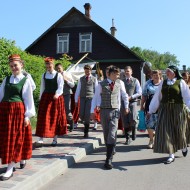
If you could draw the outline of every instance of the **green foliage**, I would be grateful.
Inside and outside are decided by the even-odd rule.
[[[12,54],[19,54],[24,62],[24,69],[29,73],[30,73],[34,80],[36,85],[36,89],[34,92],[34,99],[36,107],[37,109],[38,104],[40,89],[41,78],[43,73],[45,72],[44,57],[39,56],[35,56],[27,53],[19,48],[15,46],[15,42],[13,41],[8,40],[4,38],[0,38],[0,84],[6,76],[11,74],[8,63],[8,56]],[[62,64],[65,69],[70,65],[72,57],[70,57],[66,54],[63,54],[63,57],[60,59],[55,61],[57,64],[57,62],[62,63]]]
[[[162,54],[156,51],[146,49],[142,49],[139,47],[132,47],[131,50],[146,61],[150,62],[152,65],[152,69],[157,69],[162,70],[166,69],[169,65],[174,65],[179,66],[179,62],[174,54],[170,54],[169,52],[166,52]]]

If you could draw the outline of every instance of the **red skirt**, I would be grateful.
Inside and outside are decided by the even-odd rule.
[[[23,102],[1,102],[0,105],[0,156],[2,164],[8,164],[12,162],[18,162],[22,160],[30,159],[32,155],[32,132],[31,127],[30,125],[26,127],[24,125],[24,118],[25,110]]]
[[[96,107],[94,110],[95,118],[95,120],[98,122],[100,122],[100,111],[97,111]]]
[[[74,123],[77,123],[79,119],[79,115],[80,105],[80,97],[78,100],[78,106],[76,107],[75,105],[75,108],[73,112],[73,117]]]
[[[55,136],[56,135],[62,135],[67,134],[67,122],[65,110],[64,101],[62,94],[58,99],[54,100],[53,98],[54,94],[52,93],[43,93],[43,94],[40,101],[38,113],[37,122],[36,132],[36,136],[43,137],[48,137],[50,138]]]

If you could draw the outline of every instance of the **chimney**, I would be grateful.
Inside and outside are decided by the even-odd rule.
[[[183,71],[186,71],[186,65],[182,65],[183,69]]]
[[[90,19],[91,19],[90,12],[91,7],[90,3],[85,3],[84,7],[85,9],[85,15]]]
[[[117,30],[114,25],[114,19],[112,19],[112,27],[110,28],[111,32],[111,34],[114,38],[115,37],[115,33]]]

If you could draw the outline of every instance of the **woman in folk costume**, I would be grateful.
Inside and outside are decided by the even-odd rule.
[[[9,56],[9,65],[12,72],[12,76],[7,76],[3,81],[0,88],[0,156],[2,164],[8,164],[8,166],[5,174],[0,177],[1,181],[7,180],[13,176],[13,170],[16,162],[20,162],[21,170],[26,166],[26,160],[31,158],[32,152],[32,133],[29,119],[35,115],[35,111],[32,88],[29,80],[22,74],[22,70],[23,64],[22,64],[20,56],[16,54]]]
[[[182,153],[184,157],[186,156],[188,151],[187,146],[186,132],[187,128],[187,118],[188,114],[186,106],[190,108],[190,92],[188,86],[182,78],[177,67],[175,66],[169,66],[166,70],[167,79],[161,82],[151,102],[149,107],[149,111],[147,117],[154,113],[158,110],[157,126],[156,131],[154,145],[154,153],[168,153],[169,157],[165,163],[169,164],[175,161],[174,153],[178,151],[178,150],[182,150]]]
[[[54,70],[54,59],[50,57],[46,57],[44,61],[45,61],[46,71],[42,76],[41,82],[40,93],[40,100],[38,114],[36,132],[36,136],[40,137],[38,141],[35,143],[42,145],[43,143],[43,137],[52,138],[53,138],[53,140],[51,146],[56,146],[57,144],[57,136],[59,135],[63,135],[67,133],[67,124],[63,95],[62,97],[63,92],[63,88],[64,82],[63,78],[61,74]]]

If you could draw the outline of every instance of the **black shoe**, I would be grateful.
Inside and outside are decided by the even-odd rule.
[[[69,122],[70,126],[69,127],[69,131],[72,132],[74,128],[74,121],[72,120],[70,121]]]
[[[165,164],[170,164],[175,161],[175,158],[173,158],[169,157],[167,161],[166,160]]]
[[[88,133],[84,133],[84,138],[88,138],[89,137]]]
[[[115,155],[116,154],[116,150],[114,146],[113,151],[113,155]]]
[[[0,181],[5,181],[11,178],[12,176],[13,178],[13,172],[10,177],[8,177],[0,176]]]
[[[104,165],[105,168],[109,170],[113,168],[112,162],[110,158],[108,161],[107,159]]]
[[[20,162],[20,169],[21,169],[25,168],[26,164],[26,161],[25,164],[21,164]],[[14,170],[13,169],[13,171],[14,171]]]
[[[136,139],[136,129],[134,129],[136,128],[132,129],[132,133],[131,137],[133,141]]]
[[[187,147],[185,152],[182,151],[182,154],[185,158],[187,155],[188,151]]]
[[[51,145],[52,147],[56,147],[57,145],[57,141],[53,140],[52,144]]]
[[[125,144],[128,145],[130,145],[131,141],[131,138],[130,138],[126,139],[126,140]]]

